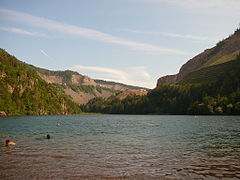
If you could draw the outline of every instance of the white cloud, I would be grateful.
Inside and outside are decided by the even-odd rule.
[[[40,51],[42,54],[50,59],[52,59],[44,50],[40,49]]]
[[[126,76],[127,78],[127,73],[123,71],[115,69],[103,67],[95,66],[88,66],[76,65],[71,68],[71,69],[76,70],[81,70],[94,72],[98,72],[103,73],[103,74],[109,76],[107,77],[113,78],[117,80],[118,80],[122,81],[121,80],[125,81],[127,79]]]
[[[159,35],[171,37],[176,38],[180,38],[193,40],[202,41],[206,41],[217,42],[222,38],[213,38],[205,36],[199,36],[188,34],[181,34],[165,32],[149,31],[136,30],[128,29],[120,29],[120,31],[130,32],[133,33],[140,34],[155,35]]]
[[[0,15],[6,19],[30,25],[48,29],[58,31],[63,33],[70,34],[82,37],[107,43],[115,44],[130,48],[136,51],[140,51],[150,53],[171,54],[173,54],[190,55],[191,53],[175,49],[167,48],[150,44],[146,43],[137,42],[128,40],[115,36],[98,31],[91,29],[81,27],[62,23],[44,18],[42,18],[23,13],[18,12],[6,9],[0,8]]]
[[[171,33],[165,32],[161,32],[161,34],[166,36],[173,37],[188,39],[203,41],[211,41],[215,42],[219,41],[220,38],[213,38],[205,36],[197,36],[189,34],[181,34]]]
[[[206,9],[210,9],[217,12],[223,14],[221,15],[226,15],[233,14],[231,15],[240,14],[240,1],[238,0],[131,0],[131,1],[148,3],[157,4],[166,3],[181,6],[186,8],[197,9],[205,10]]]
[[[70,69],[75,71],[79,71],[80,73],[87,72],[87,74],[93,73],[96,75],[97,73],[101,74],[97,77],[101,76],[101,79],[103,79],[111,81],[119,82],[131,85],[142,86],[152,88],[155,86],[155,82],[149,74],[145,69],[144,67],[131,67],[127,69],[123,70],[115,69],[106,67],[92,66],[91,66],[76,65],[68,69]]]
[[[32,36],[47,37],[47,35],[42,33],[35,32],[31,32],[18,28],[12,28],[0,27],[0,30],[10,32],[21,34],[26,35]]]
[[[147,80],[151,79],[151,77],[149,73],[144,69],[146,68],[141,66],[139,67],[133,67],[129,68],[130,72],[131,72],[137,77],[142,79],[143,80]]]

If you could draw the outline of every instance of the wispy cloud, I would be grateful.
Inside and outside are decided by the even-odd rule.
[[[100,41],[105,43],[109,43],[119,45],[130,48],[136,51],[139,51],[151,53],[172,54],[191,55],[191,53],[184,51],[179,50],[170,48],[167,48],[155,45],[133,41],[125,39],[105,33],[91,29],[81,27],[62,23],[44,18],[39,17],[30,15],[25,13],[18,12],[6,9],[0,8],[0,15],[9,20],[16,21],[19,23],[22,23],[47,29],[78,36],[93,40]]]
[[[49,56],[44,50],[40,49],[40,52],[45,56],[50,59],[51,59],[53,58]]]
[[[188,34],[181,34],[166,32],[149,31],[136,30],[130,29],[120,29],[120,31],[123,31],[132,33],[141,34],[154,35],[169,36],[167,37],[180,38],[193,40],[202,41],[207,41],[216,42],[220,40],[222,38],[213,38],[205,36],[199,36]]]
[[[150,3],[159,4],[164,3],[181,6],[187,8],[202,9],[200,10],[210,9],[218,12],[225,16],[231,14],[240,14],[240,1],[238,0],[196,0],[130,0],[132,1],[139,2]],[[227,10],[227,14],[226,12]]]
[[[80,73],[87,72],[89,75],[92,71],[96,76],[96,73],[99,73],[101,78],[107,80],[111,81],[120,82],[133,85],[149,87],[149,88],[153,88],[155,84],[155,80],[153,80],[149,73],[148,73],[144,67],[131,67],[124,70],[121,70],[112,68],[95,66],[90,66],[76,65],[68,69],[79,71]]]
[[[129,70],[131,72],[137,77],[142,79],[143,80],[147,80],[151,79],[151,77],[149,73],[147,72],[145,67],[140,66],[138,67],[130,67]]]
[[[76,70],[81,70],[94,72],[98,72],[102,73],[110,78],[112,78],[116,80],[124,80],[124,82],[127,78],[125,77],[127,77],[127,73],[123,71],[111,68],[95,66],[86,66],[80,65],[76,65],[71,68],[71,69]]]
[[[18,28],[12,28],[0,27],[0,30],[9,32],[21,34],[31,36],[48,37],[47,36],[47,35],[43,33],[36,32],[32,32],[28,31]]]
[[[186,6],[198,8],[220,8],[236,10],[237,8],[239,11],[240,7],[240,1],[238,0],[205,0],[200,0],[202,1],[196,0],[171,0],[171,3],[175,3],[180,4]],[[169,1],[167,0],[162,0],[165,1]]]
[[[188,0],[130,0],[133,1],[139,2],[154,3],[166,3],[177,4],[186,6],[191,7],[196,7],[200,8],[204,7],[207,8],[218,7],[227,8],[240,9],[240,1],[238,0],[227,0],[229,1],[223,0]]]

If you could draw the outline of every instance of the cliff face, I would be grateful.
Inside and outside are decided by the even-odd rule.
[[[209,49],[207,49],[207,50],[191,59],[181,67],[179,73],[177,75],[175,83],[179,82],[181,80],[188,74],[191,72],[196,70],[203,66],[207,60],[208,55],[211,50]]]
[[[129,89],[142,89],[139,87],[131,86],[119,83],[100,80],[95,80],[90,78],[90,77],[79,74],[79,73],[67,70],[65,71],[52,71],[44,69],[33,67],[35,66],[29,66],[32,68],[37,71],[39,75],[42,79],[48,83],[53,84],[58,87],[61,91],[67,95],[69,95],[73,100],[79,104],[85,104],[92,99],[96,97],[100,97],[107,98],[111,96],[114,96],[120,92],[125,91]],[[129,95],[135,95],[139,93],[137,93],[129,93]]]
[[[64,80],[64,77],[61,75],[47,75],[40,72],[38,72],[39,76],[44,80],[49,83],[63,84],[67,83],[80,84],[84,85],[95,86],[97,85],[94,80],[86,76],[85,76],[78,74],[72,74],[69,79],[70,80]]]
[[[157,82],[157,86],[164,84],[175,84],[182,80],[185,76],[191,72],[196,70],[198,69],[205,64],[206,60],[208,55],[211,50],[207,49],[207,50],[191,59],[181,67],[179,73],[174,75],[169,75],[159,78]]]
[[[61,91],[72,98],[76,103],[81,104],[85,104],[90,100],[96,97],[102,97],[107,98],[116,93],[111,87],[106,88],[99,85],[92,79],[90,77],[79,74],[75,72],[69,71],[55,71],[41,70],[37,69],[38,73],[43,80],[51,84],[54,84],[60,87]]]
[[[63,81],[62,77],[58,76],[49,76],[44,74],[38,73],[39,76],[48,83],[57,83],[62,84],[63,82]]]
[[[158,81],[157,86],[164,84],[175,84],[179,83],[190,73],[201,69],[206,68],[228,62],[233,60],[237,58],[236,57],[240,52],[240,29],[237,29],[234,34],[216,44],[216,46],[210,49],[208,49],[196,56],[191,59],[181,67],[179,73],[175,75],[170,75],[159,78]]]
[[[74,83],[79,84],[77,83],[84,85],[95,86],[97,85],[95,81],[92,79],[86,76],[85,76],[78,74],[73,74],[71,78],[71,82]]]
[[[159,78],[157,82],[157,86],[164,84],[175,84],[176,83],[177,75],[177,74],[173,75],[169,75]]]

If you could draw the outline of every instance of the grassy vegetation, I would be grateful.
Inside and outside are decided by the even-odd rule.
[[[205,84],[215,82],[218,78],[218,77],[222,75],[226,72],[230,71],[238,62],[234,61],[230,61],[230,62],[219,64],[214,66],[210,66],[190,73],[185,77],[184,78],[184,79],[179,82],[179,84],[190,83],[200,83]]]
[[[95,91],[95,87],[93,86],[88,85],[84,85],[73,83],[69,83],[66,85],[72,89],[72,90],[76,92],[81,91],[85,92],[86,93],[95,94],[94,89]]]
[[[232,60],[236,59],[237,55],[240,54],[240,50],[236,51],[231,54],[224,56],[221,57],[210,61],[203,66],[206,67],[207,67],[216,65],[228,62]]]
[[[65,87],[65,88],[68,87],[72,89],[72,90],[76,92],[81,91],[86,93],[93,94],[95,96],[97,96],[96,93],[97,92],[101,93],[102,95],[103,91],[107,91],[113,93],[119,92],[118,91],[108,88],[99,86],[99,85],[96,86],[84,85],[73,83],[68,83]]]
[[[225,42],[223,39],[221,42],[220,40],[208,55],[208,59],[209,59],[215,55],[220,51],[221,51],[225,43]]]
[[[116,82],[107,81],[101,80],[99,80],[95,79],[94,81],[99,84],[105,85],[109,85],[116,86],[117,85],[122,86],[128,89],[143,89],[150,90],[147,88],[141,87],[128,85]]]

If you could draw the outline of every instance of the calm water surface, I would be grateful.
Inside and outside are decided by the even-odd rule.
[[[240,179],[240,117],[234,116],[156,116],[117,115],[78,115],[74,116],[32,116],[10,117],[0,117],[0,179],[105,179],[109,180],[114,179],[166,179],[177,180],[181,179],[185,180],[200,179]],[[15,147],[5,147],[4,143],[7,138],[17,143]],[[46,134],[51,134],[51,140],[45,138]]]

